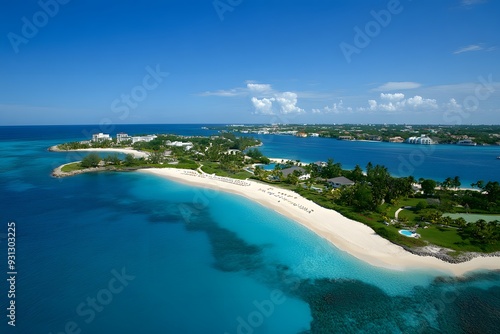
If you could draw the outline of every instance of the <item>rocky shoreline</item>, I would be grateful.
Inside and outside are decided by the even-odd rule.
[[[448,254],[454,250],[439,247],[437,246],[428,246],[413,248],[402,246],[405,250],[413,254],[420,256],[431,256],[441,260],[449,263],[456,264],[460,263],[467,262],[475,258],[484,257],[500,257],[500,252],[487,253],[471,252],[467,252],[461,253],[457,256],[452,256]]]
[[[115,170],[117,170],[113,167],[99,167],[89,168],[68,172],[64,172],[63,173],[62,168],[67,165],[75,163],[73,162],[74,163],[65,164],[60,166],[56,168],[52,171],[51,176],[54,177],[59,178],[68,177],[85,173]]]
[[[117,168],[113,166],[97,167],[82,169],[69,172],[63,172],[62,169],[65,166],[76,162],[71,163],[62,165],[56,168],[51,172],[51,176],[57,178],[61,178],[73,176],[86,173],[99,172],[109,171],[118,172],[130,172],[142,169],[147,169],[152,167],[145,166],[131,167],[121,168]]]

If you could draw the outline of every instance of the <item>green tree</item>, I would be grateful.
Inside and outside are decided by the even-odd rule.
[[[435,181],[431,179],[425,179],[420,183],[421,185],[422,190],[424,193],[424,195],[429,196],[430,196],[434,195],[436,186],[437,186],[436,181]]]
[[[111,154],[113,155],[109,155],[103,160],[107,163],[113,165],[119,165],[121,164],[121,160],[119,159],[118,154]]]
[[[81,164],[82,167],[85,168],[97,167],[99,164],[101,160],[101,159],[97,153],[90,153],[82,159]]]
[[[363,181],[365,178],[365,176],[362,169],[359,165],[356,165],[355,167],[350,173],[349,177],[352,181],[359,182]]]
[[[352,203],[355,208],[361,211],[373,210],[376,207],[372,193],[372,191],[368,185],[364,184],[359,184],[356,188],[353,195]]]
[[[125,156],[124,165],[129,167],[131,166],[134,166],[136,164],[136,160],[132,154],[128,154]]]
[[[328,159],[326,164],[323,168],[322,166],[320,173],[321,177],[328,179],[328,178],[332,178],[340,176],[342,173],[342,167],[340,163],[334,163],[333,159],[329,158],[331,159]]]

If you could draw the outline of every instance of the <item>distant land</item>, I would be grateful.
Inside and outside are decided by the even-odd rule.
[[[405,142],[415,144],[454,144],[470,146],[477,146],[500,145],[500,125],[455,125],[451,126],[443,125],[419,125],[375,124],[301,124],[241,125],[235,124],[224,126],[214,126],[209,128],[213,130],[224,130],[238,133],[261,134],[290,135],[301,137],[322,137],[333,138],[343,140],[356,140],[379,141],[401,143]]]

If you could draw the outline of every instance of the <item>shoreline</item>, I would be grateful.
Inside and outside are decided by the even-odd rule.
[[[130,154],[134,155],[135,158],[145,158],[149,156],[149,153],[132,149],[133,148],[87,148],[67,150],[63,150],[59,149],[58,145],[48,147],[48,151],[55,152],[76,152],[80,151],[87,152],[112,152],[117,153]]]
[[[292,191],[255,182],[251,180],[241,180],[204,174],[200,174],[196,171],[171,168],[163,169],[153,168],[151,169],[140,169],[139,172],[151,174],[186,184],[230,193],[245,197],[277,212],[295,221],[331,243],[336,247],[371,265],[388,269],[404,271],[412,269],[417,270],[433,270],[456,276],[462,276],[466,273],[479,270],[500,270],[500,261],[498,257],[485,255],[475,257],[465,262],[455,263],[446,262],[436,257],[418,255],[390,242],[376,234],[371,228],[361,223],[345,217],[336,211],[324,208]]]

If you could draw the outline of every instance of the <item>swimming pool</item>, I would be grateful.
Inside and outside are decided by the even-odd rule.
[[[413,231],[405,230],[399,230],[399,233],[407,237],[415,237],[415,233],[411,232]]]

